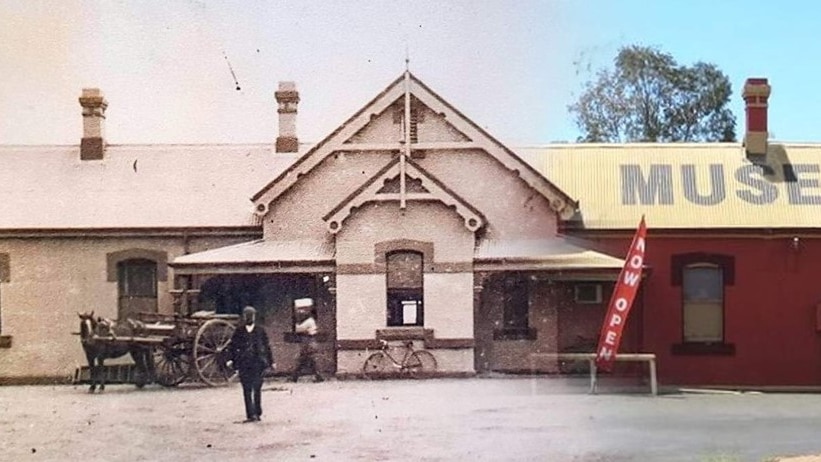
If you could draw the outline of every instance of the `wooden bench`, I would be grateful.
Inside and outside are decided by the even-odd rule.
[[[597,369],[595,361],[596,353],[532,353],[530,356],[531,368],[532,372],[536,370],[536,361],[540,359],[559,361],[588,361],[590,366],[590,393],[595,394],[597,390]],[[648,362],[649,368],[651,395],[658,395],[658,389],[656,367],[656,355],[652,353],[624,353],[615,355],[615,361],[634,362]]]

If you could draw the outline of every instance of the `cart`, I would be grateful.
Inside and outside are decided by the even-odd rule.
[[[129,335],[96,336],[95,340],[150,348],[152,360],[148,371],[153,381],[167,387],[173,387],[187,381],[198,380],[210,386],[221,386],[229,383],[236,373],[233,369],[226,365],[228,358],[227,347],[234,332],[238,315],[217,314],[213,312],[197,312],[187,316],[175,314],[139,313],[137,321],[129,321],[131,329]]]

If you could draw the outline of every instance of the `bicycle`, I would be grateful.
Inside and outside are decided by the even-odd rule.
[[[437,361],[433,354],[426,350],[414,350],[413,341],[407,341],[405,344],[405,353],[401,360],[397,360],[390,352],[392,348],[386,340],[380,340],[382,351],[374,353],[367,358],[363,366],[363,373],[366,378],[382,378],[395,376],[397,374],[402,375],[406,374],[414,378],[419,378],[428,375],[437,369]]]

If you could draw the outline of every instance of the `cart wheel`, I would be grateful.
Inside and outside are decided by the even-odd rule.
[[[152,353],[152,358],[154,362],[154,369],[155,379],[160,385],[168,387],[174,387],[186,380],[190,373],[191,368],[190,349],[186,342],[182,341],[178,341],[170,345],[165,345],[155,348]]]
[[[420,350],[412,353],[408,358],[405,364],[404,369],[411,377],[416,378],[430,377],[437,368],[437,362],[433,354],[425,350]]]
[[[198,374],[202,381],[211,386],[221,386],[227,384],[231,378],[235,375],[235,371],[225,365],[226,361],[226,348],[235,330],[234,324],[223,319],[213,319],[208,321],[199,328],[196,334],[194,344],[194,364]]]
[[[366,379],[371,379],[386,378],[396,371],[396,368],[391,360],[382,352],[376,352],[368,357],[363,366],[363,374]]]

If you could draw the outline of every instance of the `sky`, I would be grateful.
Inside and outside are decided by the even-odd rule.
[[[398,1],[160,1],[0,0],[0,144],[78,144],[83,130],[78,98],[83,87],[99,87],[108,99],[106,138],[111,144],[208,143],[273,143],[277,133],[275,93],[278,81],[295,81],[301,96],[297,126],[300,141],[315,142],[325,137],[403,72],[407,55],[411,72],[459,110],[504,143],[516,146],[575,140],[580,134],[567,109],[598,69],[609,66],[621,46],[636,44],[658,47],[686,66],[701,61],[717,64],[730,78],[734,92],[731,105],[741,134],[745,122],[741,90],[747,77],[767,77],[773,87],[768,125],[773,138],[783,141],[821,141],[821,84],[821,34],[818,30],[821,2],[732,0],[648,1],[644,0]]]

